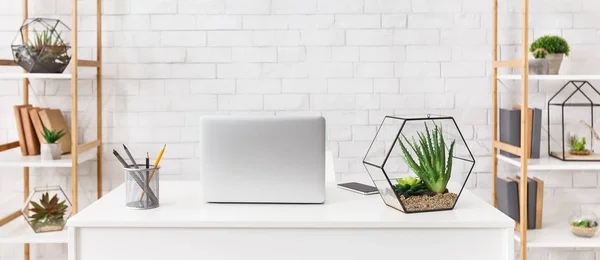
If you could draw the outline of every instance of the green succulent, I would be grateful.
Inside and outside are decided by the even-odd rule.
[[[395,186],[395,190],[398,194],[399,195],[404,195],[405,197],[416,196],[424,194],[430,192],[430,191],[427,187],[423,182],[419,181],[418,183],[414,185],[404,184],[398,184]]]
[[[407,176],[397,180],[397,183],[400,185],[405,185],[414,186],[422,182],[419,179],[412,176]]]
[[[569,57],[570,49],[569,45],[565,39],[559,36],[547,35],[542,37],[541,37],[536,40],[531,44],[530,48],[530,52],[534,53],[537,49],[544,49],[549,54],[564,54]]]
[[[571,135],[568,139],[568,144],[571,150],[576,151],[581,151],[585,150],[586,140],[585,136],[580,139],[575,135]]]
[[[47,141],[45,142],[49,144],[53,144],[55,143],[67,133],[62,130],[61,130],[57,132],[53,130],[47,129],[49,128],[44,127],[42,134],[43,138]]]
[[[584,219],[584,220],[572,222],[571,225],[577,227],[586,228],[590,228],[598,226],[598,225],[597,221],[590,220],[586,219]]]
[[[403,152],[403,159],[408,166],[419,178],[430,191],[437,193],[442,193],[446,192],[446,188],[451,176],[452,168],[452,161],[455,141],[451,142],[447,156],[446,155],[446,143],[443,135],[442,128],[436,125],[431,132],[425,122],[425,132],[417,132],[418,142],[413,135],[412,142],[402,134],[402,138],[398,138],[398,142]],[[415,160],[405,144],[405,142],[418,158]]]
[[[65,214],[68,207],[65,199],[60,203],[58,197],[56,194],[51,198],[49,197],[49,193],[47,192],[43,194],[42,193],[42,197],[38,203],[34,201],[30,201],[30,205],[33,206],[28,210],[34,213],[30,216],[30,220],[32,224],[50,223],[60,223],[63,219]]]
[[[69,47],[61,40],[60,35],[57,34],[55,29],[48,29],[41,32],[34,31],[33,41],[31,39],[26,47],[36,55],[40,55],[39,60],[43,62],[53,62],[57,60],[64,62],[68,61],[69,57],[67,51]]]
[[[537,59],[544,59],[548,55],[548,51],[542,48],[535,49],[537,50],[532,51],[533,56]]]

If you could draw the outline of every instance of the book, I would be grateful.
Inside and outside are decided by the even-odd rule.
[[[27,147],[27,155],[40,155],[40,145],[37,134],[36,134],[32,123],[29,114],[29,110],[34,108],[30,106],[20,107],[20,114],[22,123],[23,131]]]
[[[43,126],[54,131],[64,131],[66,134],[61,138],[57,142],[61,144],[63,154],[71,152],[71,136],[68,127],[64,118],[60,110],[56,109],[44,109],[39,112],[39,115],[42,122]]]
[[[536,221],[535,225],[536,229],[541,229],[542,227],[543,208],[544,188],[544,182],[541,180],[535,177],[532,178],[537,184],[536,207]]]
[[[22,119],[21,114],[21,108],[31,106],[29,105],[22,105],[18,106],[14,106],[14,112],[16,121],[16,125],[19,139],[19,143],[21,150],[22,155],[24,156],[28,155],[27,147],[25,139],[25,135],[23,129]]]
[[[42,143],[46,143],[46,142],[43,136],[43,125],[39,116],[39,111],[44,109],[42,108],[34,108],[29,110],[29,115],[35,132],[38,137],[39,142]]]
[[[521,115],[520,106],[513,106],[513,109],[499,109],[499,141],[505,143],[518,147],[521,147],[521,130],[520,132]],[[532,109],[530,108],[527,113],[528,123],[525,130],[531,142],[530,158],[540,158],[541,134],[542,114],[542,110],[538,109]],[[504,151],[500,150],[500,154],[512,158],[517,158],[519,157]]]
[[[508,178],[502,178],[496,177],[496,194],[497,208],[506,215],[513,219],[515,222],[519,222],[520,214],[519,216],[518,192],[518,187],[517,182]]]
[[[537,205],[538,201],[537,197],[538,193],[538,183],[532,178],[528,178],[527,185],[528,185],[527,190],[527,216],[528,220],[527,225],[528,229],[536,229],[537,224]],[[520,176],[516,176],[517,183],[520,186]]]

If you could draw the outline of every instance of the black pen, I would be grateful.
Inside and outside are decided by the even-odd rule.
[[[119,154],[116,150],[113,149],[113,153],[115,156],[123,166],[125,168],[129,168],[129,166]]]
[[[134,168],[139,169],[139,168],[133,157],[126,146],[123,144],[124,149],[126,153],[131,161]]]
[[[146,162],[145,160],[146,164],[146,169],[149,169],[149,153],[147,153],[146,156]]]

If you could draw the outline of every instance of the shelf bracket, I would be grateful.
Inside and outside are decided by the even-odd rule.
[[[499,61],[493,62],[493,66],[496,68],[511,68],[522,67],[523,65],[523,60],[506,60],[504,61]]]
[[[0,147],[0,152],[12,149],[20,146],[19,141],[14,141],[16,142],[13,142],[5,144],[1,144]]]
[[[494,141],[493,143],[493,147],[509,153],[517,156],[521,156],[522,150],[520,147],[518,147],[505,143],[497,141]]]
[[[8,223],[22,215],[20,210],[18,210],[8,215],[1,219],[0,220],[0,226],[2,226]]]
[[[101,141],[100,140],[96,140],[89,143],[83,144],[78,146],[77,151],[78,154],[80,154],[87,151],[100,146],[101,145]]]

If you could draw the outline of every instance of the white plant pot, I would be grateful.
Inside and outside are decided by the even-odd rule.
[[[552,75],[558,75],[562,61],[564,57],[564,54],[549,54],[546,56],[546,60],[548,60],[549,70],[549,74]]]
[[[549,73],[549,63],[547,59],[532,59],[534,60],[529,60],[529,73],[532,75],[548,75]]]
[[[60,143],[55,143],[53,144],[41,144],[41,160],[57,160],[61,159],[62,148]]]

